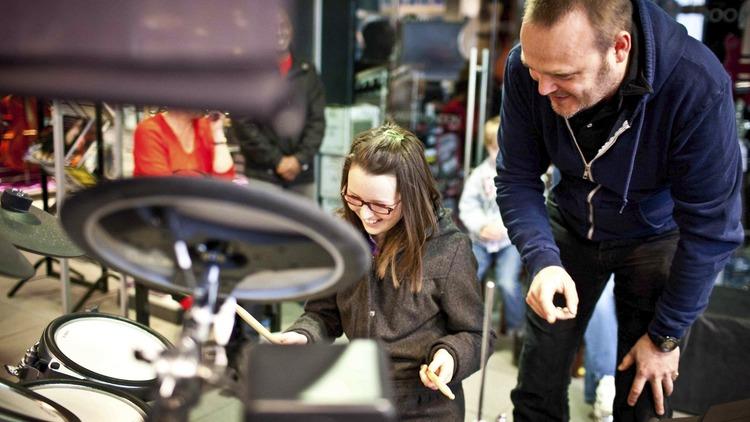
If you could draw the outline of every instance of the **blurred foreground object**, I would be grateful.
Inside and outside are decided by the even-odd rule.
[[[200,275],[215,265],[220,271],[219,293],[245,300],[264,302],[307,299],[311,296],[326,296],[359,280],[369,270],[370,252],[362,236],[349,225],[319,209],[315,203],[275,188],[257,184],[242,186],[214,179],[185,177],[141,177],[107,182],[71,195],[61,209],[61,222],[73,240],[96,259],[153,287],[173,292],[191,294],[196,286],[196,277],[180,265],[190,261],[193,270]]]
[[[294,131],[301,122],[287,106],[285,85],[276,71],[276,2],[253,0],[219,0],[209,3],[194,0],[128,1],[104,2],[92,0],[73,0],[62,2],[47,0],[30,0],[5,5],[0,22],[0,92],[58,98],[91,99],[123,103],[160,104],[190,108],[213,108],[239,112],[273,120],[275,125]]]

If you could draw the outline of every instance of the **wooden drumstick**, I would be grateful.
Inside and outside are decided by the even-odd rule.
[[[433,383],[437,385],[439,391],[451,400],[455,400],[455,396],[449,387],[442,381],[440,379],[436,374],[429,369],[427,365],[423,364],[421,367],[425,372],[427,376]]]
[[[243,320],[262,336],[266,339],[273,344],[282,344],[280,340],[256,319],[241,306],[238,303],[235,308],[236,312],[241,318]]]

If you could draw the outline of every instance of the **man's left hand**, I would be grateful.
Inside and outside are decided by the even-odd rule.
[[[618,366],[618,371],[625,371],[635,363],[635,377],[626,401],[631,406],[635,405],[647,381],[650,382],[654,400],[655,410],[658,415],[664,415],[664,397],[672,394],[675,381],[678,375],[680,351],[679,347],[670,352],[663,352],[656,347],[647,334],[644,334],[628,352]]]

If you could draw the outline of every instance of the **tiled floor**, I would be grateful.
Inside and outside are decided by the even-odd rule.
[[[45,277],[29,282],[11,299],[5,295],[15,282],[0,275],[0,364],[16,364],[23,355],[25,350],[39,340],[45,327],[62,312],[60,286],[59,280]],[[506,414],[510,422],[512,410],[509,393],[515,384],[516,370],[512,363],[509,339],[501,339],[499,346],[490,359],[487,369],[483,421],[494,421],[499,414]],[[194,421],[242,421],[242,407],[239,401],[214,391],[204,395],[199,405],[192,411],[190,419]],[[572,421],[587,421],[591,407],[583,403],[583,385],[581,379],[574,379],[569,390]],[[477,421],[480,376],[478,372],[464,382],[467,409],[466,422]],[[111,281],[109,293],[96,292],[86,306],[98,305],[101,312],[118,314],[117,285]],[[178,337],[181,327],[152,317],[151,327],[172,341]],[[284,303],[282,325],[287,326],[300,312],[300,306],[295,303]],[[92,264],[72,260],[71,266],[94,278],[99,275],[98,267]],[[79,286],[72,286],[73,304],[84,294],[86,288]],[[0,377],[16,382],[15,378],[0,369]],[[37,255],[27,254],[32,262],[36,261]]]

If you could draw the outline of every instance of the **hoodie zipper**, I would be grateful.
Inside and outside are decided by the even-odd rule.
[[[594,232],[594,210],[592,201],[594,196],[598,192],[602,185],[598,185],[592,190],[591,190],[587,196],[587,201],[589,212],[588,220],[590,225],[586,236],[588,240],[592,240]]]
[[[584,165],[583,179],[596,183],[591,170],[594,161],[607,152],[614,144],[622,133],[631,127],[627,119],[599,150],[596,155],[587,163],[571,127],[568,119],[564,118],[566,125]],[[587,238],[592,241],[595,227],[594,220],[594,215],[593,198],[602,186],[598,183],[595,188],[591,190],[587,196],[587,202],[589,213],[588,219],[590,226],[587,232]]]

